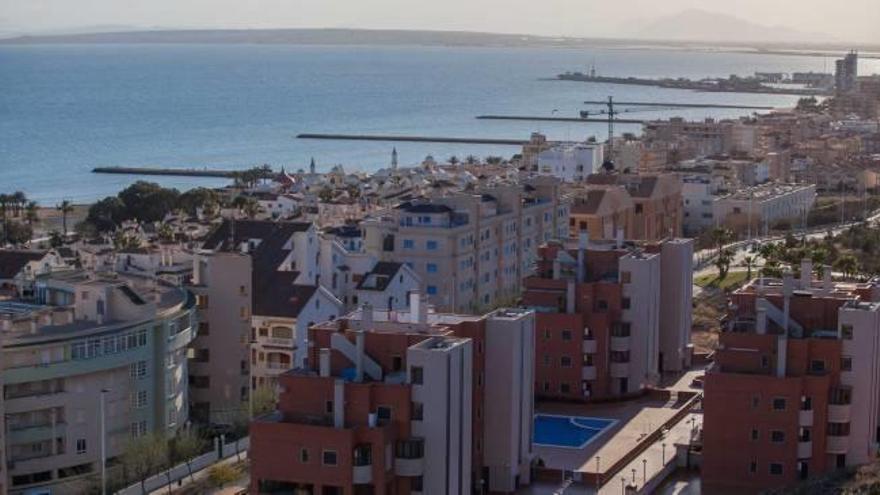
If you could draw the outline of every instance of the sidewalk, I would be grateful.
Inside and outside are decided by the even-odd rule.
[[[181,492],[192,485],[207,481],[210,469],[215,466],[221,465],[232,464],[239,462],[238,456],[234,455],[216,463],[194,472],[192,479],[188,476],[180,480],[179,485],[177,482],[172,483],[171,492],[172,494]],[[234,484],[221,489],[208,491],[210,493],[228,495],[234,495],[247,488],[248,480],[239,480]],[[169,492],[167,485],[163,487],[150,492],[150,495],[167,495]],[[247,451],[243,451],[240,455],[241,461],[247,461]]]

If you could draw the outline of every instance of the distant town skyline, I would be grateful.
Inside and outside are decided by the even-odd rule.
[[[58,0],[23,2],[0,0],[0,34],[5,35],[101,30],[159,29],[193,28],[198,29],[234,28],[342,28],[456,30],[560,36],[594,37],[704,39],[749,41],[827,41],[880,42],[875,28],[880,22],[880,7],[875,0],[846,0],[835,3],[833,9],[822,0],[801,0],[796,9],[786,0],[744,0],[726,3],[695,0],[670,0],[661,4],[651,0],[632,0],[623,4],[590,0],[550,0],[538,3],[521,0],[480,0],[476,3],[457,0],[438,2],[395,0],[372,0],[368,2],[351,2],[344,0],[307,1],[261,0],[245,2],[229,0],[160,0],[122,5],[108,0],[80,0],[74,3]]]

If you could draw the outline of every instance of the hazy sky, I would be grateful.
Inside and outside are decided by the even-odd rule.
[[[772,26],[779,25],[810,33],[821,33],[839,40],[880,41],[880,0],[471,0],[0,0],[0,30],[24,32],[107,26],[176,28],[180,27],[203,28],[333,27],[461,30],[577,36],[627,36],[654,20],[687,9],[697,8],[736,16],[753,22]]]

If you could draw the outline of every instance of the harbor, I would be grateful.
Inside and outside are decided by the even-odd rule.
[[[745,93],[802,96],[822,96],[827,95],[829,91],[819,88],[788,88],[766,85],[754,78],[748,77],[731,76],[726,79],[715,79],[693,80],[685,78],[669,78],[657,79],[633,77],[598,76],[592,73],[588,74],[580,72],[568,72],[558,75],[550,80],[629,85],[660,87],[660,88],[689,90],[701,92],[736,93]]]
[[[329,134],[303,133],[296,136],[297,139],[338,140],[375,141],[402,142],[439,143],[468,144],[503,145],[517,146],[521,146],[527,143],[527,140],[517,139],[485,138],[470,138],[426,136],[384,135],[348,134]]]
[[[160,168],[138,167],[112,166],[110,167],[97,167],[92,169],[92,173],[103,174],[136,175],[163,176],[193,177],[216,178],[234,178],[235,174],[239,172],[234,170],[225,170],[202,168],[204,169],[192,168]]]

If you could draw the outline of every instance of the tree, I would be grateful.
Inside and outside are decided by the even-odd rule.
[[[138,236],[124,232],[123,230],[118,230],[113,239],[114,248],[118,251],[130,251],[141,247],[141,240]]]
[[[728,273],[733,256],[733,251],[725,248],[720,251],[715,261],[715,265],[719,272],[718,279],[720,281],[725,279]]]
[[[181,462],[186,463],[190,480],[194,481],[191,461],[205,451],[209,444],[206,438],[203,437],[193,430],[187,429],[179,433],[171,442],[171,454],[172,464],[177,464]]]
[[[851,279],[859,270],[859,264],[857,259],[855,256],[847,254],[839,257],[834,263],[834,269],[843,273],[845,279]]]
[[[31,240],[33,236],[33,230],[30,225],[15,221],[7,221],[5,229],[5,237],[6,241],[14,245],[21,245],[25,244]]]
[[[175,189],[166,189],[155,183],[143,181],[138,181],[120,192],[118,196],[125,206],[125,219],[136,219],[148,222],[161,221],[170,212],[174,210],[178,202],[179,192]]]
[[[711,238],[717,249],[717,254],[720,255],[725,246],[730,243],[733,239],[733,232],[726,228],[721,227],[717,227],[711,231]]]
[[[234,482],[240,478],[242,474],[241,471],[234,466],[228,463],[219,463],[209,468],[208,475],[209,480],[212,486],[216,488],[221,488],[230,483]]]
[[[139,481],[142,493],[146,493],[145,486],[146,479],[157,472],[166,464],[168,457],[168,442],[160,435],[155,433],[132,439],[126,446],[121,456],[121,462],[126,478]]]
[[[160,224],[160,225],[157,231],[157,235],[161,242],[166,243],[170,243],[174,241],[175,236],[175,232],[173,227],[168,223],[164,222]]]
[[[14,215],[19,218],[23,209],[28,200],[26,194],[21,191],[16,191],[10,196],[11,200],[14,211]]]
[[[271,387],[262,386],[257,388],[253,391],[250,399],[251,401],[251,417],[257,417],[262,416],[275,410],[277,401],[275,390]]]
[[[74,211],[73,205],[67,200],[63,200],[60,204],[56,206],[56,209],[61,212],[62,217],[63,235],[66,236],[68,232],[67,223],[67,218],[68,214]]]
[[[56,230],[54,230],[49,233],[49,243],[52,248],[58,248],[64,245],[64,237]]]
[[[124,202],[117,197],[109,196],[91,205],[88,211],[86,222],[91,223],[97,232],[108,232],[113,230],[127,218],[126,206]]]
[[[457,156],[453,155],[448,159],[448,163],[452,164],[450,165],[455,165],[459,163],[459,160]]]
[[[199,209],[207,209],[215,207],[219,202],[216,192],[211,189],[200,187],[186,191],[178,197],[177,208],[185,211],[190,215],[196,215]]]
[[[752,275],[752,269],[755,264],[756,260],[753,256],[746,256],[742,259],[744,263],[747,268],[747,275],[746,279],[751,281]]]
[[[39,208],[38,204],[34,201],[29,201],[25,209],[25,218],[28,224],[32,226],[39,220]]]

